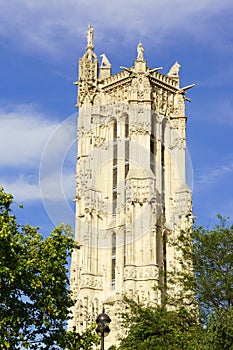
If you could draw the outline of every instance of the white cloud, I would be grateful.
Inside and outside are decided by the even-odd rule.
[[[196,216],[197,214],[199,224],[207,224],[211,226],[216,222],[216,218],[217,212],[224,216],[228,216],[233,220],[233,193],[232,188],[233,164],[233,160],[230,161],[215,168],[211,168],[203,170],[201,175],[197,176],[196,186],[193,193],[194,197],[194,212]]]
[[[9,193],[12,193],[14,197],[17,202],[25,202],[29,200],[36,200],[40,199],[40,193],[38,181],[33,183],[30,177],[25,176],[21,173],[17,178],[11,181],[7,180],[1,179],[1,183],[3,186],[5,191]]]
[[[4,190],[9,193],[12,193],[14,197],[17,202],[24,202],[34,200],[40,200],[42,199],[45,204],[48,203],[60,202],[60,206],[69,206],[68,202],[72,201],[75,196],[75,174],[74,169],[70,168],[71,169],[66,169],[65,173],[54,173],[44,178],[39,182],[38,177],[38,173],[29,175],[21,173],[20,174],[16,173],[8,179],[6,174],[0,176],[0,185],[3,186]]]
[[[62,175],[62,183],[57,183],[57,174],[52,175],[44,180],[43,190],[47,189],[49,191],[41,193],[41,187],[40,189],[38,178],[21,174],[16,178],[10,181],[0,178],[0,184],[3,185],[4,190],[8,193],[12,193],[14,197],[14,201],[19,204],[25,204],[34,201],[42,201],[46,212],[51,221],[55,226],[62,222],[66,222],[73,226],[74,224],[75,211],[74,206],[73,199],[75,195],[75,174],[71,169]]]
[[[200,185],[205,185],[203,186],[214,184],[219,181],[226,175],[232,172],[233,172],[233,163],[231,160],[229,163],[223,164],[218,167],[219,168],[210,169],[206,169],[204,174],[199,175],[197,178],[197,183],[200,187]]]
[[[57,127],[58,123],[50,120],[39,112],[37,110],[34,105],[19,105],[10,107],[0,108],[0,167],[4,167],[8,166],[13,167],[21,167],[26,166],[27,168],[34,167],[39,164],[40,159],[44,146],[53,130]]]
[[[0,110],[0,167],[1,171],[0,182],[7,192],[12,193],[17,201],[24,201],[41,199],[46,200],[62,201],[66,204],[67,201],[74,197],[75,189],[75,164],[76,156],[73,157],[73,164],[70,160],[70,152],[74,152],[74,146],[76,149],[76,115],[71,116],[61,123],[49,120],[49,116],[44,115],[33,105],[19,105],[17,106],[6,106]]]
[[[75,170],[71,168],[64,173],[58,172],[48,174],[47,177],[43,177],[40,182],[41,199],[42,199],[45,209],[51,221],[56,225],[62,221],[64,221],[73,225],[74,221],[75,213],[73,200],[75,196]]]
[[[160,1],[148,0],[144,2],[137,0],[115,0],[111,1],[99,0],[62,0],[58,2],[54,0],[41,0],[33,1],[29,0],[13,1],[0,0],[1,11],[0,16],[0,35],[13,41],[17,46],[38,49],[57,54],[62,52],[65,47],[83,47],[87,25],[90,22],[95,26],[98,40],[106,40],[113,45],[115,38],[114,34],[120,33],[124,42],[142,39],[148,37],[156,44],[164,40],[169,40],[169,33],[176,31],[180,35],[189,33],[190,39],[195,38],[209,44],[219,45],[219,36],[221,36],[221,43],[231,32],[227,24],[232,22],[227,17],[232,7],[231,0],[198,0],[194,1],[180,0],[168,0]],[[227,26],[227,30],[223,31]]]
[[[41,179],[40,184],[41,196],[44,201],[50,201],[64,200],[64,201],[72,199],[75,197],[75,171],[72,170],[74,169],[68,169],[70,170],[65,173],[67,174],[52,173],[45,178]]]

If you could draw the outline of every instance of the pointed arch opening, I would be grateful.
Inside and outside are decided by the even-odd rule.
[[[115,286],[116,270],[116,234],[114,231],[112,234],[112,251],[111,262],[112,266],[111,271],[111,282],[112,290],[115,290]]]

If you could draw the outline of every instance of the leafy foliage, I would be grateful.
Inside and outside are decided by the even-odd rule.
[[[206,333],[205,341],[206,347],[205,349],[210,350],[232,350],[233,348],[233,309],[229,308],[226,310],[222,310],[215,313],[211,313],[207,322],[206,327],[207,332]]]
[[[226,219],[218,215],[219,221],[220,221],[212,230],[208,230],[201,227],[194,231],[194,257],[195,275],[197,294],[199,304],[202,310],[209,314],[210,310],[216,313],[226,311],[233,306],[233,225],[227,225]]]
[[[157,350],[182,349],[202,349],[200,346],[200,340],[203,330],[191,313],[189,313],[187,309],[183,308],[168,311],[164,306],[153,307],[151,306],[146,307],[141,304],[131,300],[126,299],[126,302],[130,310],[123,315],[123,321],[125,328],[129,327],[129,331],[127,337],[122,340],[119,349],[122,350],[146,350],[159,349]]]
[[[73,249],[79,249],[78,244],[73,240],[70,226],[58,225],[44,241],[37,228],[27,225],[19,225],[11,211],[13,199],[12,195],[6,193],[0,187],[0,349],[58,349],[60,345],[65,348],[71,337],[82,340],[83,346],[79,349],[91,349],[84,344],[96,340],[91,331],[87,331],[83,337],[72,332],[67,335],[65,327],[69,316],[69,309],[73,304],[70,293],[68,289],[67,260]]]
[[[96,334],[95,330],[96,328],[96,324],[94,324],[89,328],[81,335],[74,332],[67,332],[66,337],[65,343],[66,347],[67,350],[72,350],[76,349],[89,350],[93,349],[93,344],[98,345],[100,342],[100,337]]]

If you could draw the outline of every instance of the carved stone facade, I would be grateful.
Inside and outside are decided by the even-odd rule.
[[[104,306],[112,321],[111,326],[113,330],[106,340],[108,345],[115,343],[119,334],[116,315],[123,294],[138,298],[144,302],[160,303],[160,296],[153,288],[159,281],[159,271],[169,267],[169,263],[164,263],[165,259],[174,264],[174,253],[171,247],[163,245],[163,235],[168,231],[175,235],[180,229],[192,225],[192,209],[191,192],[186,183],[185,167],[186,137],[185,93],[192,85],[180,89],[179,74],[180,65],[176,62],[167,75],[160,74],[161,67],[153,69],[148,67],[145,59],[143,45],[139,43],[137,49],[137,56],[131,69],[123,67],[121,72],[111,75],[111,64],[104,53],[100,64],[94,51],[94,29],[89,25],[86,52],[79,62],[78,95],[79,116],[78,121],[78,155],[76,177],[76,238],[82,247],[73,253],[71,268],[71,288],[77,301],[73,311],[74,317],[69,326],[81,331],[89,324],[94,321]]]

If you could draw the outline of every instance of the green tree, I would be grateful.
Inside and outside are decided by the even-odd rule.
[[[218,214],[219,222],[211,229],[205,229],[201,226],[193,232],[194,247],[193,256],[197,298],[200,309],[201,320],[206,324],[207,334],[206,340],[210,350],[227,349],[233,349],[233,325],[232,321],[233,317],[233,225],[228,223],[227,219]]]
[[[80,335],[74,332],[67,332],[65,341],[65,345],[66,349],[71,350],[82,350],[89,350],[93,349],[93,344],[98,345],[100,342],[100,337],[96,334],[95,330],[96,328],[96,324],[93,324],[90,328],[86,329],[86,331]]]
[[[175,241],[169,243],[173,245],[177,250],[179,258],[180,268],[177,270],[174,266],[174,270],[168,275],[168,279],[170,286],[179,287],[178,292],[173,294],[173,298],[169,297],[169,291],[167,295],[167,302],[175,306],[183,304],[191,310],[196,304],[198,306],[200,322],[205,328],[205,336],[202,341],[204,348],[210,350],[229,349],[233,349],[233,328],[232,324],[233,308],[233,225],[228,222],[227,218],[217,215],[218,221],[211,229],[200,226],[186,232],[182,231]]]
[[[206,349],[209,350],[232,350],[233,348],[233,308],[231,307],[226,310],[216,311],[218,312],[212,312],[208,319],[206,326],[206,330],[207,330],[205,339]]]
[[[228,309],[233,307],[233,225],[227,225],[227,220],[218,214],[219,223],[215,225],[213,229],[205,229],[201,227],[193,231],[194,249],[194,264],[197,296],[199,304],[201,308],[203,316],[207,316],[212,312],[216,313],[220,311],[228,311]]]
[[[60,345],[64,349],[67,345],[71,336],[82,340],[84,339],[75,333],[66,334],[66,324],[69,317],[69,310],[73,303],[68,286],[69,281],[67,275],[67,260],[73,249],[79,249],[78,245],[73,239],[69,226],[60,225],[44,240],[37,228],[27,225],[21,225],[17,223],[16,218],[12,213],[11,209],[13,201],[13,196],[4,192],[3,188],[0,188],[0,349],[58,349]],[[91,331],[88,335],[88,342],[97,340]],[[84,344],[78,349],[91,349]]]
[[[151,306],[146,306],[134,301],[126,299],[126,303],[128,308],[127,312],[123,314],[123,326],[129,329],[127,337],[123,338],[118,349],[121,350],[157,350],[181,349],[189,350],[204,349],[201,344],[201,340],[203,336],[204,330],[197,321],[197,319],[185,308],[180,308],[176,310],[169,310],[164,306],[159,306],[155,307]]]

